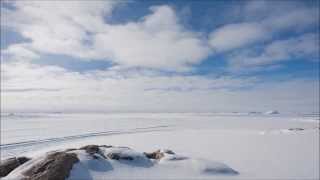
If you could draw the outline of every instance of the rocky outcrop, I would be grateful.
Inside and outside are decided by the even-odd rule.
[[[78,148],[66,149],[66,150],[47,153],[45,155],[36,157],[29,162],[19,167],[19,165],[29,160],[29,158],[22,157],[18,158],[11,158],[1,162],[1,176],[9,179],[26,180],[63,180],[69,177],[73,178],[84,170],[106,172],[112,170],[116,167],[120,164],[134,167],[147,168],[157,165],[166,164],[161,162],[172,161],[181,161],[191,159],[188,157],[179,155],[171,150],[158,150],[150,153],[146,152],[142,153],[134,150],[128,147],[116,147],[104,145],[88,145]],[[223,164],[219,164],[214,162],[211,165],[205,162],[199,161],[200,165],[195,164],[201,173],[210,174],[219,174],[236,175],[239,173]],[[192,164],[193,160],[183,164]],[[83,178],[87,180],[91,178]],[[79,163],[75,166],[73,165]],[[117,166],[112,166],[116,164]]]
[[[43,160],[38,163],[34,164],[31,168],[27,169],[23,174],[28,180],[62,180],[66,179],[69,175],[69,173],[72,168],[73,164],[74,164],[79,161],[76,154],[75,153],[59,152],[53,152],[55,153],[48,154]]]
[[[150,153],[144,152],[145,156],[150,159],[154,159],[158,160],[162,158],[163,156],[164,158],[164,153],[159,150],[155,151]]]
[[[63,151],[47,153],[42,159],[31,164],[24,168],[24,169],[21,173],[26,179],[31,180],[63,180],[67,178],[72,168],[75,163],[79,162],[77,155],[77,151],[84,151],[90,156],[94,159],[98,159],[100,157],[105,159],[131,161],[139,161],[143,160],[146,165],[147,160],[150,165],[150,159],[159,160],[165,157],[165,156],[169,156],[168,160],[183,160],[186,158],[181,158],[175,155],[174,151],[168,150],[159,150],[149,153],[145,152],[143,153],[139,153],[134,151],[128,147],[115,147],[107,145],[88,145],[78,148],[70,148]],[[5,177],[12,171],[20,165],[29,160],[29,158],[23,157],[17,158],[11,158],[1,162],[0,171],[1,177]]]
[[[10,173],[12,171],[19,166],[23,164],[29,160],[30,160],[30,158],[24,157],[13,157],[15,158],[11,158],[1,161],[0,164],[0,177],[4,177]]]
[[[112,153],[108,153],[107,156],[109,158],[115,160],[132,160],[130,161],[134,160],[134,157],[133,157],[129,155],[123,155],[122,153],[118,152],[110,152]]]
[[[165,156],[165,154],[174,155],[176,154],[171,150],[166,150],[160,151],[162,150],[158,150],[150,153],[144,152],[144,154],[147,158],[152,159],[154,159],[159,160]]]
[[[101,152],[100,151],[99,146],[97,145],[86,145],[88,146],[84,146],[78,149],[83,150],[84,150],[89,154],[93,154]]]
[[[103,146],[93,145],[86,145],[88,146],[84,146],[78,149],[81,150],[85,150],[86,152],[87,153],[93,157],[93,158],[97,159],[99,157],[94,154],[98,154],[104,158],[107,159],[107,158],[101,150],[100,147],[109,148],[113,146],[101,145]]]

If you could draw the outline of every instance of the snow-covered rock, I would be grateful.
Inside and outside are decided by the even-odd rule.
[[[23,164],[29,160],[30,160],[29,158],[25,157],[15,157],[11,158],[4,160],[0,162],[0,177],[3,177],[7,175],[13,170],[19,166]]]
[[[43,155],[39,156],[20,166],[14,170],[7,176],[4,179],[45,179],[59,180],[70,179],[88,179],[92,180],[96,179],[113,178],[126,178],[130,177],[135,178],[143,178],[147,179],[158,178],[168,178],[168,175],[173,177],[177,175],[180,176],[188,172],[194,175],[201,174],[204,176],[221,175],[236,175],[239,173],[223,163],[193,158],[185,156],[179,155],[170,150],[158,150],[151,153],[145,153],[139,152],[127,147],[120,147],[91,145],[87,145],[80,148],[68,149],[61,151],[50,152]]]

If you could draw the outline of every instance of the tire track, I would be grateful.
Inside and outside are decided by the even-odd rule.
[[[101,136],[113,135],[122,134],[136,133],[147,132],[163,130],[171,126],[167,126],[161,125],[163,126],[156,126],[137,128],[130,129],[124,130],[108,131],[89,133],[76,135],[53,138],[50,138],[38,140],[23,141],[14,143],[0,144],[0,150],[4,150],[13,149],[21,147],[32,146],[41,144],[52,143],[56,143],[68,141],[81,139],[86,138]]]

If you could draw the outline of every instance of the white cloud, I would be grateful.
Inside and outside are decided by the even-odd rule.
[[[95,37],[95,47],[101,54],[106,53],[106,57],[112,59],[119,64],[127,66],[136,66],[157,68],[183,70],[188,67],[188,65],[194,64],[199,62],[208,56],[209,50],[197,34],[184,30],[182,26],[178,24],[174,11],[169,6],[163,6],[159,7],[152,7],[153,13],[147,16],[140,22],[134,23],[130,23],[123,25],[110,26],[105,33],[98,34]]]
[[[232,24],[226,25],[216,30],[209,35],[209,42],[214,51],[221,52],[243,47],[256,42],[267,38],[268,34],[266,30],[258,23],[241,23],[237,24]]]
[[[271,16],[264,20],[262,23],[263,26],[270,31],[275,32],[283,31],[286,30],[290,30],[298,32],[303,30],[311,26],[318,27],[319,25],[319,9],[317,8],[300,8],[302,9],[297,9],[287,12],[284,11],[281,15],[277,16]]]
[[[246,47],[253,44],[260,43],[273,40],[274,36],[278,34],[289,30],[293,32],[300,32],[311,27],[319,27],[319,8],[307,7],[302,6],[298,8],[293,6],[298,2],[285,3],[281,2],[279,3],[275,2],[269,3],[266,1],[249,1],[241,15],[245,17],[250,17],[249,20],[243,22],[232,24],[226,24],[212,31],[209,36],[209,42],[213,50],[219,52],[224,52]]]
[[[108,1],[81,2],[77,1],[64,1],[63,3],[60,1],[17,1],[13,4],[17,9],[4,11],[4,14],[2,14],[5,18],[4,25],[12,28],[26,38],[31,40],[31,42],[27,44],[30,49],[44,53],[62,54],[83,56],[84,52],[87,48],[82,44],[89,39],[88,33],[93,33],[100,30],[104,27],[103,15],[109,15],[115,3]]]
[[[257,53],[255,49],[241,51],[234,53],[229,58],[229,62],[231,66],[234,70],[238,70],[244,68],[260,66],[274,64],[278,62],[292,60],[302,58],[313,61],[319,61],[319,38],[317,34],[306,34],[293,38],[274,41],[266,46],[261,52],[262,53]]]
[[[293,3],[281,3],[277,5],[263,1],[259,2],[248,2],[243,16],[259,16],[259,12],[264,15],[259,20],[224,25],[212,31],[207,39],[204,34],[186,29],[180,22],[173,8],[166,5],[151,7],[151,12],[139,20],[121,24],[108,24],[106,17],[111,17],[113,9],[120,3],[113,1],[96,1],[92,2],[68,1],[61,3],[61,1],[18,1],[14,3],[17,9],[13,10],[2,8],[5,21],[4,25],[13,28],[32,42],[13,46],[4,51],[13,54],[27,54],[31,55],[31,53],[40,55],[44,53],[69,55],[84,60],[101,60],[110,61],[115,65],[127,67],[139,67],[177,71],[187,71],[192,69],[192,65],[200,63],[210,55],[216,53],[225,53],[259,43],[272,41],[275,34],[292,29],[299,31],[317,24],[317,8],[301,7],[294,7]],[[266,13],[270,11],[274,8],[274,14]],[[20,46],[20,50],[12,50]],[[261,58],[265,59],[275,59],[273,58]],[[265,64],[269,64],[268,60]]]
[[[10,59],[15,59],[13,60],[22,59],[26,61],[31,60],[32,60],[40,58],[40,56],[36,53],[33,51],[29,49],[27,44],[13,44],[6,49],[1,51],[1,58],[5,63],[5,60]]]
[[[174,70],[180,71],[187,70],[191,64],[195,64],[206,58],[209,54],[209,49],[205,41],[201,38],[200,34],[189,31],[181,25],[174,11],[171,7],[164,5],[163,6],[151,7],[151,14],[144,17],[139,21],[115,25],[107,24],[104,20],[104,16],[110,15],[115,3],[105,2],[86,2],[74,1],[61,3],[60,1],[48,1],[22,2],[18,1],[16,4],[17,10],[13,10],[5,14],[8,18],[7,26],[13,27],[25,37],[33,41],[29,44],[29,48],[41,53],[63,54],[85,59],[83,60],[96,59],[110,61],[116,64],[133,67],[143,67]]]

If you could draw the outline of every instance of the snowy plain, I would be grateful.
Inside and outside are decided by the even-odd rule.
[[[138,152],[150,152],[160,149],[170,149],[182,156],[189,157],[190,159],[175,163],[159,162],[157,166],[147,167],[135,166],[111,162],[112,170],[104,169],[99,168],[88,171],[91,179],[98,179],[102,177],[123,178],[145,178],[150,179],[155,178],[204,179],[202,178],[216,179],[319,179],[319,115],[242,113],[86,113],[6,113],[1,115],[1,159],[23,155],[31,157],[37,157],[48,151],[69,148],[76,148],[90,144],[99,144],[130,147]],[[199,173],[198,169],[211,164],[230,167],[239,173],[236,175],[220,175]],[[71,173],[70,179],[78,179],[81,166],[76,164]],[[87,160],[83,156],[80,162],[84,164]],[[295,130],[300,127],[304,130]]]

